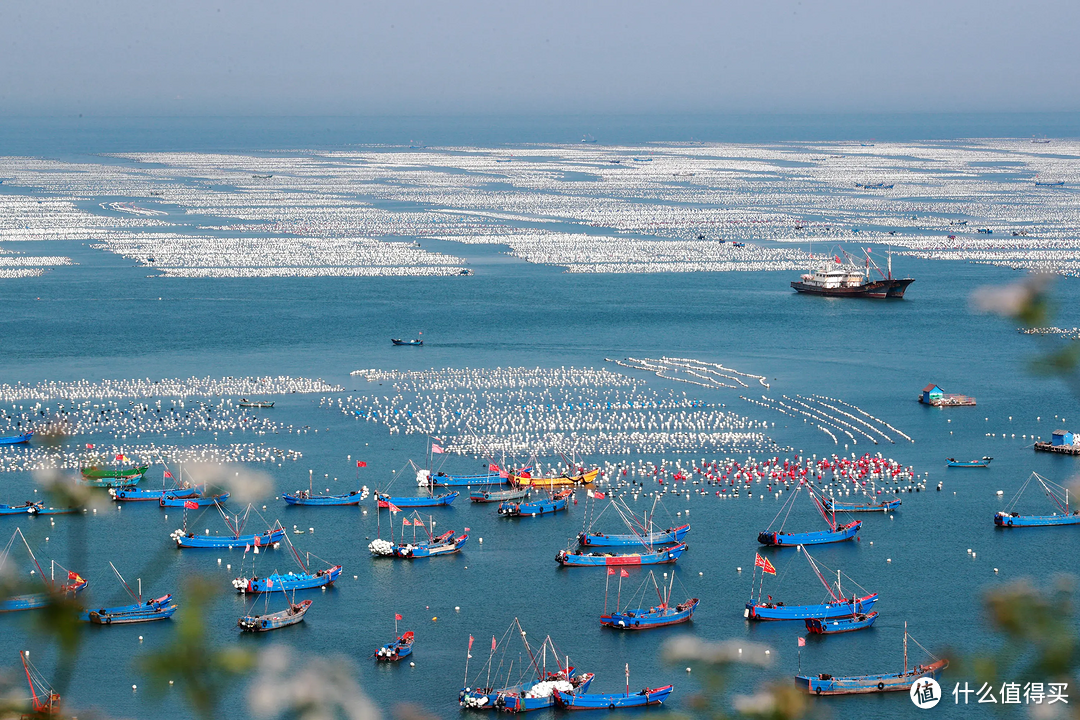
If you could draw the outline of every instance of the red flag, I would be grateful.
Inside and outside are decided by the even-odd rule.
[[[198,509],[198,503],[193,501],[185,500],[184,505],[184,509]],[[255,544],[258,544],[257,540]]]
[[[841,261],[839,257],[837,255],[834,259],[837,264],[841,264]]]
[[[614,575],[615,573],[615,569],[613,568],[608,568],[607,574],[610,575]]]
[[[395,620],[399,621],[403,619],[403,616],[400,614],[395,614]]]
[[[490,472],[499,472],[500,468],[497,464],[489,464],[488,468]]]
[[[90,443],[87,443],[86,446],[87,449],[93,449],[94,447],[94,445]]]
[[[388,502],[387,501],[387,505],[391,513],[392,512],[400,512],[400,508],[399,508],[392,503]]]
[[[803,637],[799,637],[798,640],[798,647],[804,647],[806,643],[805,638]]]
[[[620,576],[623,577],[629,577],[629,573],[624,569],[620,571]]]
[[[468,651],[471,652],[471,650],[474,640],[473,636],[470,635],[469,638],[468,647]]]
[[[257,549],[260,545],[260,538],[257,534],[254,538],[254,545]]]
[[[466,533],[470,531],[470,529],[469,527],[465,527],[464,530]]]
[[[600,492],[595,492],[594,494],[594,498],[597,499],[603,499],[605,498],[605,494]]]
[[[493,634],[492,643],[492,651],[493,653],[496,649],[497,645],[495,636]]]
[[[762,568],[764,573],[776,575],[775,568],[768,559],[761,556],[760,554],[756,553],[755,556],[755,567],[759,567]]]
[[[408,518],[404,518],[402,522],[403,526],[411,526],[412,524],[409,520]]]
[[[123,461],[125,458],[123,454],[118,454],[114,457],[116,461]]]
[[[164,473],[164,477],[167,478],[172,478],[173,476],[171,472],[169,471],[165,471]]]
[[[443,448],[439,444],[432,443],[431,450],[433,454],[441,454],[445,452]]]
[[[68,571],[68,580],[74,580],[79,577],[78,574],[72,571]]]
[[[364,461],[357,461],[357,466],[358,468],[367,467],[367,463]]]

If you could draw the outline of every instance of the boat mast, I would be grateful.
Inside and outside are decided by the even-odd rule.
[[[904,628],[904,674],[907,674],[908,661],[907,654],[907,621],[905,621]]]

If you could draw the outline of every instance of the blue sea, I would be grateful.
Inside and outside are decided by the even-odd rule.
[[[32,250],[71,257],[78,265],[58,267],[40,277],[0,281],[0,381],[283,375],[323,378],[353,395],[393,393],[349,374],[352,370],[505,367],[615,367],[604,358],[685,356],[767,376],[770,396],[821,394],[851,402],[909,434],[916,442],[842,448],[812,427],[738,399],[741,391],[690,386],[627,370],[660,391],[674,390],[775,425],[769,437],[801,454],[880,452],[928,475],[926,492],[905,494],[900,512],[866,516],[860,541],[818,548],[813,556],[881,595],[879,622],[869,631],[809,640],[798,654],[799,623],[750,624],[744,619],[758,532],[770,524],[781,503],[772,497],[720,501],[715,496],[665,497],[669,511],[689,511],[689,552],[669,572],[702,603],[691,625],[630,635],[600,629],[605,579],[602,569],[560,569],[553,557],[584,525],[583,503],[553,517],[513,520],[497,517],[493,506],[459,502],[431,512],[442,529],[471,527],[471,540],[461,554],[413,563],[371,559],[366,546],[377,530],[373,503],[365,514],[354,508],[286,508],[279,498],[266,497],[267,516],[314,531],[295,538],[299,549],[345,566],[337,587],[309,595],[315,602],[304,624],[264,637],[240,637],[235,622],[250,604],[230,587],[241,552],[177,550],[168,537],[180,518],[149,503],[83,517],[0,519],[5,538],[18,525],[42,558],[80,558],[94,606],[124,601],[107,563],[112,560],[151,594],[180,591],[182,577],[203,573],[220,588],[206,619],[215,645],[254,648],[281,642],[306,655],[349,657],[362,688],[384,711],[408,701],[443,719],[457,716],[469,635],[477,639],[470,675],[483,663],[491,635],[501,636],[515,616],[535,640],[549,634],[579,668],[595,673],[593,692],[620,691],[629,662],[632,689],[674,683],[671,708],[695,716],[687,700],[701,688],[696,674],[661,661],[659,646],[675,634],[766,643],[773,649],[771,669],[736,669],[723,693],[750,694],[770,679],[786,682],[798,671],[843,675],[899,671],[904,622],[923,646],[955,658],[998,648],[1003,640],[989,630],[983,601],[987,592],[1024,577],[1045,585],[1056,573],[1076,571],[1080,537],[1072,528],[998,531],[991,519],[1033,471],[1063,484],[1076,475],[1080,459],[1033,452],[1029,437],[1080,424],[1076,397],[1064,382],[1032,373],[1031,361],[1046,348],[1010,321],[972,311],[968,297],[979,286],[1014,282],[1019,273],[999,267],[898,257],[894,269],[917,279],[901,302],[850,301],[795,295],[789,273],[759,272],[602,275],[574,274],[509,258],[491,245],[454,246],[475,272],[470,278],[164,279],[82,242],[49,241]],[[411,142],[500,146],[537,142],[575,142],[586,132],[607,143],[700,139],[758,143],[795,139],[906,139],[1080,134],[1077,116],[955,116],[601,120],[596,118],[411,120],[299,119],[4,120],[0,155],[74,156],[133,150],[267,150]],[[361,482],[382,487],[410,458],[423,463],[425,441],[318,406],[322,395],[275,396],[274,419],[311,432],[254,439],[303,452],[303,459],[266,468],[280,492],[304,487],[310,470],[343,491],[356,487],[356,459],[366,460]],[[148,692],[140,658],[172,641],[175,624],[84,629],[75,673],[62,692],[72,707],[120,717],[193,718],[176,688],[157,699]],[[820,715],[879,719],[916,716],[921,712],[903,694],[815,700]],[[784,577],[773,596],[791,603],[820,601],[824,590],[794,549],[767,553]],[[33,637],[32,617],[0,616],[0,659],[27,648],[47,677],[55,667],[56,650]],[[393,636],[395,612],[416,635],[414,664],[376,665],[370,655]],[[1053,287],[1059,327],[1080,326],[1080,282],[1069,277]],[[978,398],[976,408],[934,409],[915,402],[927,383]],[[0,477],[0,502],[21,502],[34,492],[29,472]],[[955,706],[949,694],[933,713],[948,717],[990,716],[980,705]],[[994,457],[987,470],[946,470],[945,457]],[[247,717],[243,684],[235,685],[226,702],[230,716]],[[451,456],[444,470],[478,473],[484,459]],[[1033,489],[1021,501],[1022,512],[1049,513],[1048,501]],[[956,682],[983,683],[968,667],[942,677],[947,694]],[[392,347],[388,338],[412,335],[423,329],[423,348]],[[791,517],[816,529],[821,523],[807,501]],[[294,568],[282,550],[271,552],[283,572]],[[634,570],[624,589],[640,584],[643,574]],[[200,525],[221,524],[208,512]]]

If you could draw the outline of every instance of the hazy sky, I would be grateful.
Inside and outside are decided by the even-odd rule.
[[[264,0],[258,2],[18,0],[0,4],[0,114],[295,114],[594,113],[993,111],[1080,111],[1080,0],[904,0],[899,1],[717,0],[710,2],[575,1],[344,2],[328,0],[299,3]]]

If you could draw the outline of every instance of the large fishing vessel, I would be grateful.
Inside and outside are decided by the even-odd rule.
[[[903,298],[906,288],[915,280],[911,278],[894,278],[892,274],[890,253],[886,271],[881,270],[867,252],[864,265],[860,266],[846,252],[843,251],[847,262],[842,261],[838,255],[827,261],[812,273],[803,274],[799,281],[791,281],[791,287],[799,293],[829,296],[871,298]],[[871,278],[871,266],[879,273],[880,279]]]

